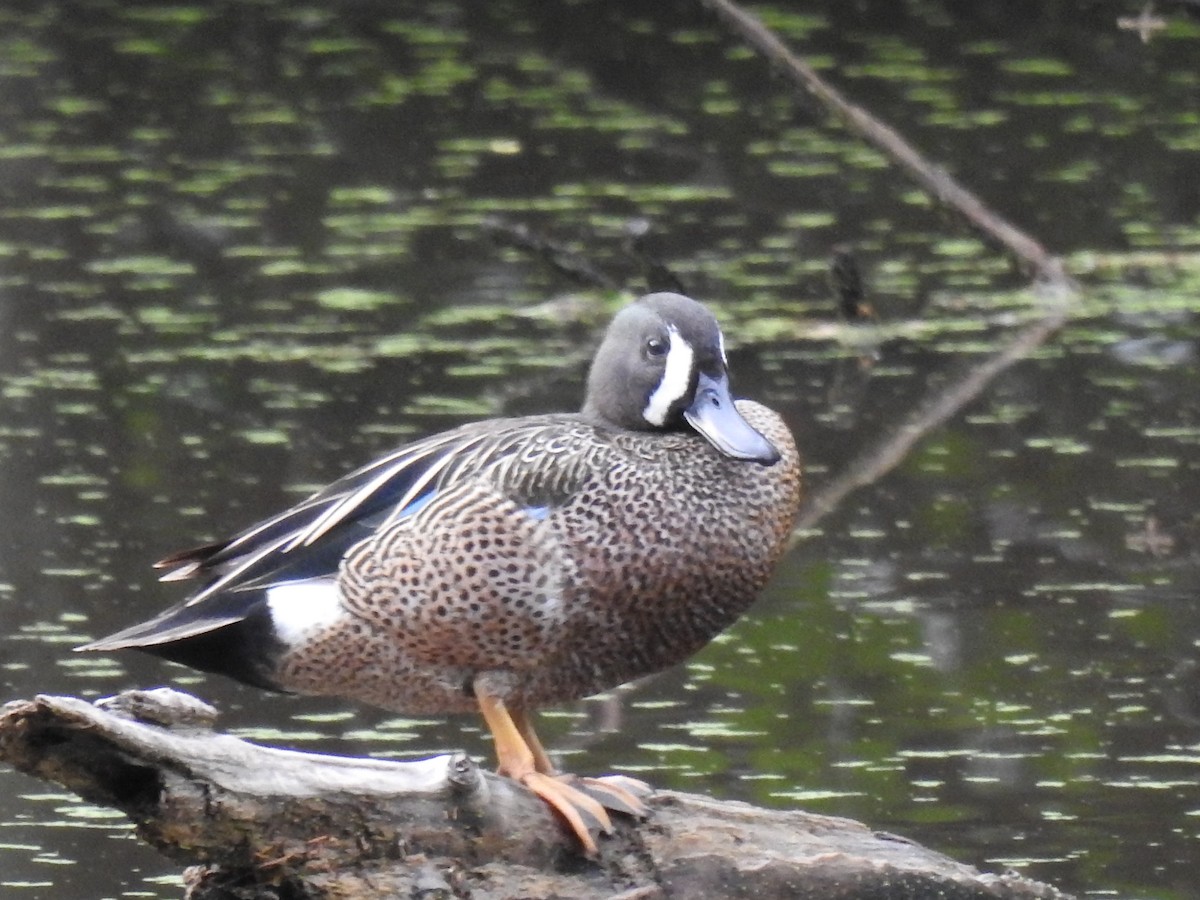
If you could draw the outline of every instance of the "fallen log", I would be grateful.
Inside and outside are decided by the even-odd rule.
[[[586,861],[548,808],[523,787],[480,769],[462,754],[408,762],[347,758],[268,748],[211,730],[216,711],[191,695],[160,689],[128,692],[93,704],[78,698],[46,696],[7,704],[0,716],[0,759],[31,776],[63,785],[90,802],[117,808],[129,816],[141,837],[171,858],[192,866],[185,873],[188,900],[242,900],[246,898],[471,898],[475,900],[554,897],[643,899],[732,897],[905,898],[1060,900],[1067,896],[1051,887],[1013,875],[987,875],[899,837],[879,833],[851,820],[791,811],[777,811],[670,791],[655,793],[648,823],[618,816],[614,834],[601,841],[601,859]]]

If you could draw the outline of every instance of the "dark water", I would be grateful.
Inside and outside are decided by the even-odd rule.
[[[474,719],[412,721],[327,700],[280,699],[143,658],[78,658],[69,649],[179,598],[146,567],[163,553],[245,525],[406,438],[478,417],[574,407],[597,329],[647,273],[627,236],[631,220],[649,223],[646,250],[722,314],[739,389],[783,411],[807,453],[813,492],[826,489],[933,397],[957,384],[1047,308],[1010,267],[737,46],[691,3],[569,2],[136,5],[86,0],[76,4],[0,3],[0,682],[3,699],[53,692],[99,697],[129,686],[183,685],[221,706],[226,728],[288,746],[382,755],[490,750]],[[751,615],[689,665],[614,696],[548,714],[544,736],[572,770],[635,772],[659,785],[860,818],[996,872],[1010,868],[1090,897],[1200,898],[1200,71],[1200,26],[1177,12],[1148,45],[1115,24],[1140,3],[865,1],[779,4],[760,11],[838,83],[1059,252],[1087,287],[1064,327],[940,426],[923,433],[894,470],[852,493],[806,532]],[[136,842],[121,818],[4,769],[0,774],[0,897],[179,896],[175,867]],[[856,245],[883,325],[862,330],[836,324],[825,276],[829,248]],[[581,282],[511,238],[523,226],[567,251]]]

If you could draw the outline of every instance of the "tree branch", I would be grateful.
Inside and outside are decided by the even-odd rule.
[[[1059,258],[1049,253],[1038,241],[994,212],[973,193],[961,185],[943,169],[928,162],[914,146],[895,130],[848,100],[821,77],[813,67],[792,52],[767,26],[732,0],[702,0],[730,30],[782,72],[793,84],[810,94],[851,130],[873,145],[904,170],[927,192],[939,202],[957,212],[985,236],[1008,250],[1039,280],[1066,287],[1072,284]]]

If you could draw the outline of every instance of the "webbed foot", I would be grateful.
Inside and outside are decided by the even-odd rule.
[[[643,820],[650,816],[651,810],[644,801],[654,792],[651,786],[640,780],[620,775],[613,775],[598,777],[585,777],[566,774],[561,774],[556,777],[595,800],[606,810],[623,813]]]

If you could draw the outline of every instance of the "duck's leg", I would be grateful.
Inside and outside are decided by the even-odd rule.
[[[641,801],[652,793],[650,786],[642,781],[624,776],[584,777],[558,773],[533,728],[531,714],[523,708],[513,708],[510,714],[516,728],[533,754],[535,770],[540,773],[554,777],[591,797],[608,810],[620,812],[640,818],[648,817],[651,810]]]
[[[513,708],[510,713],[515,726],[529,748],[533,754],[536,771],[549,775],[558,775],[557,771],[549,757],[534,729],[530,712],[522,708]]]
[[[476,698],[494,741],[498,762],[498,772],[523,784],[563,816],[581,843],[586,854],[593,857],[598,856],[599,850],[591,831],[595,831],[611,832],[611,821],[602,804],[554,775],[537,771],[538,757],[548,764],[544,749],[538,744],[538,754],[529,746],[503,700],[487,692],[477,678],[475,686]]]

